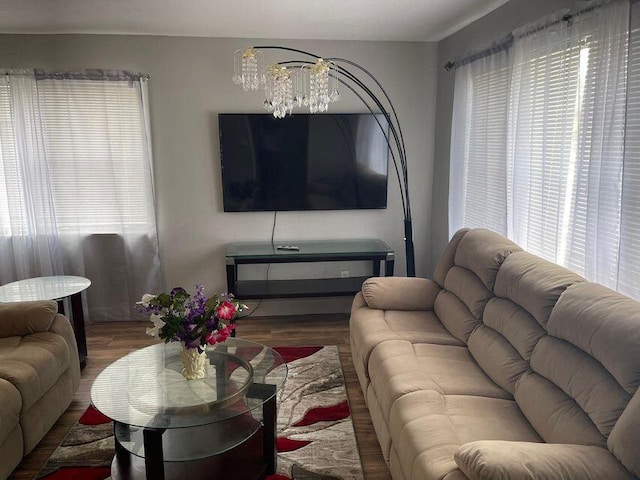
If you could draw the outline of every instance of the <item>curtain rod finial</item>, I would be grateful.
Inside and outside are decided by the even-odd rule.
[[[454,62],[448,61],[444,66],[445,70],[450,71],[454,68],[455,64]]]

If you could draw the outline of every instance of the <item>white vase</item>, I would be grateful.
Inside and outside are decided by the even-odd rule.
[[[183,344],[181,352],[182,367],[182,375],[188,380],[204,378],[206,374],[206,366],[208,362],[206,351],[200,352],[198,348],[187,349]]]

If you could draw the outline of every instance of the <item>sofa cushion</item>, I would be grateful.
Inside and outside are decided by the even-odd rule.
[[[468,342],[468,347],[475,360],[482,370],[498,385],[503,389],[511,394],[515,392],[515,384],[519,377],[527,371],[529,367],[528,363],[520,356],[518,352],[505,337],[491,328],[481,324],[471,335]]]
[[[6,380],[0,378],[0,445],[4,442],[13,429],[18,425],[21,411],[22,403],[20,394],[16,387]]]
[[[454,266],[449,271],[445,279],[445,286],[446,290],[452,293],[464,303],[470,312],[476,319],[480,319],[487,302],[494,294],[485,286],[480,278],[476,276],[474,272],[459,266]]]
[[[396,401],[391,409],[389,423],[393,445],[399,456],[404,475],[407,480],[439,480],[458,470],[453,456],[462,444],[478,440],[499,440],[537,442],[542,441],[522,415],[514,401],[485,397],[462,395],[443,395],[437,392],[427,390],[407,394]]]
[[[559,300],[551,315],[547,328],[549,334],[571,343],[594,358],[606,368],[616,380],[632,396],[640,383],[640,310],[638,302],[600,285],[587,282],[570,287]]]
[[[405,340],[415,343],[422,342],[461,345],[463,344],[449,333],[436,316],[433,311],[409,311],[381,310],[365,308],[353,309],[350,321],[350,332],[355,339],[360,351],[368,354],[378,343],[389,340]]]
[[[387,419],[394,402],[407,393],[423,390],[433,390],[442,394],[483,396],[508,399],[512,398],[508,393],[500,388],[478,367],[466,347],[429,344],[414,344],[404,341],[389,341],[378,345],[372,353],[369,364],[371,379],[371,387],[376,391],[376,395]]]
[[[603,448],[578,445],[493,441],[478,441],[465,444],[455,453],[455,462],[470,480],[606,480],[610,479],[633,480],[632,474],[626,471],[609,451]]]
[[[58,380],[61,375],[69,368],[70,362],[69,346],[60,335],[49,332],[42,332],[19,337],[0,338],[0,379],[5,379],[14,385],[20,392],[22,404],[22,412],[29,410]]]
[[[405,340],[411,342],[421,342],[454,345],[464,345],[460,341],[450,334],[432,311],[387,311],[367,308],[362,295],[358,294],[355,300],[350,319],[350,335],[353,359],[356,371],[361,372],[359,379],[365,393],[368,385],[369,369],[369,359],[374,348],[380,343],[393,340]]]
[[[545,441],[549,443],[563,443],[606,447],[606,439],[588,416],[571,397],[566,394],[552,382],[544,377],[533,372],[529,372],[521,377],[516,385],[515,398],[520,408],[531,424]]]
[[[44,332],[48,330],[58,310],[56,301],[34,301],[32,302],[16,302],[0,303],[0,338],[4,337],[21,336],[39,332]]]
[[[588,416],[602,434],[607,437],[628,403],[631,397],[616,381],[612,375],[595,359],[577,347],[568,342],[547,335],[537,345],[531,360],[531,369],[550,381],[559,388],[577,404]],[[557,367],[562,364],[562,368]]]
[[[483,319],[483,324],[492,329],[507,339],[523,360],[529,362],[535,346],[538,342],[546,333],[544,329],[529,312],[514,302],[505,298],[495,297],[488,302],[484,312]]]
[[[454,264],[471,271],[480,279],[488,290],[493,290],[497,274],[500,267],[504,261],[511,253],[521,251],[521,247],[497,233],[484,229],[475,229],[468,232],[462,237],[456,250]]]
[[[38,401],[27,411],[22,413],[21,423],[24,440],[24,453],[27,454],[33,449],[70,405],[75,391],[70,368],[59,377],[54,385],[38,399]]]
[[[553,308],[564,291],[573,284],[586,281],[581,277],[564,268],[542,259],[527,252],[514,252],[506,258],[498,273],[495,284],[495,295],[512,301],[528,312],[537,320],[539,324],[545,327]]]
[[[473,315],[463,301],[451,292],[444,290],[435,299],[434,310],[440,321],[451,334],[459,340],[462,344],[466,344],[470,335],[480,324],[480,320]]]

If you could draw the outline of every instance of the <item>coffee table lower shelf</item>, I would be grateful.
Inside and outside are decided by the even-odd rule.
[[[200,480],[259,480],[274,473],[277,465],[276,438],[276,425],[277,417],[275,385],[252,383],[247,392],[247,397],[263,399],[261,421],[257,420],[249,413],[220,422],[191,427],[177,428],[136,428],[114,420],[114,434],[116,454],[112,463],[111,475],[114,480],[170,480],[177,479]],[[144,456],[132,453],[122,442],[129,443],[136,447],[144,446]],[[225,443],[225,439],[233,438],[242,434],[241,442]],[[226,445],[211,453],[211,445]]]
[[[162,462],[164,479],[215,480],[261,480],[271,473],[264,457],[264,427],[260,427],[253,435],[240,445],[223,453],[202,459],[177,462]],[[132,454],[123,447],[116,441],[116,451],[111,468],[111,475],[114,480],[146,480],[150,478],[158,478],[155,474],[149,475],[145,459]],[[202,442],[203,438],[193,438],[194,442]]]

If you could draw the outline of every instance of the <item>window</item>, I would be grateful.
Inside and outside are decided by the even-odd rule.
[[[92,286],[87,295],[88,314],[94,320],[114,320],[135,318],[135,303],[145,292],[160,290],[162,284],[155,216],[145,79],[123,72],[94,71],[77,74],[49,74],[44,72],[23,70],[6,72],[0,90],[0,259],[0,284],[28,277],[55,275],[79,275],[91,278]]]
[[[38,207],[29,204],[30,200],[36,204],[50,202],[58,233],[121,233],[123,229],[145,231],[153,214],[153,206],[149,195],[151,191],[149,161],[145,158],[146,142],[139,89],[124,81],[64,80],[44,79],[37,81],[33,93],[34,100],[25,111],[17,113],[12,103],[10,85],[0,87],[0,137],[2,161],[0,172],[0,234],[5,235],[19,235],[30,231],[29,223],[37,220],[26,221],[26,210]],[[32,131],[25,137],[29,143],[27,150],[43,157],[45,161],[30,162],[23,166],[17,161],[16,150],[21,145],[14,141],[17,134],[15,122],[16,115],[21,115]],[[29,201],[23,200],[26,188],[31,189]]]
[[[456,73],[451,159],[450,202],[450,228],[452,232],[462,227],[484,227],[503,233],[531,252],[572,269],[585,277],[640,299],[640,162],[640,107],[640,79],[637,72],[640,49],[629,31],[629,3],[620,0],[574,15],[568,22],[559,14],[556,21],[546,19],[547,25],[528,26],[514,33],[513,44],[503,51],[461,67]]]

